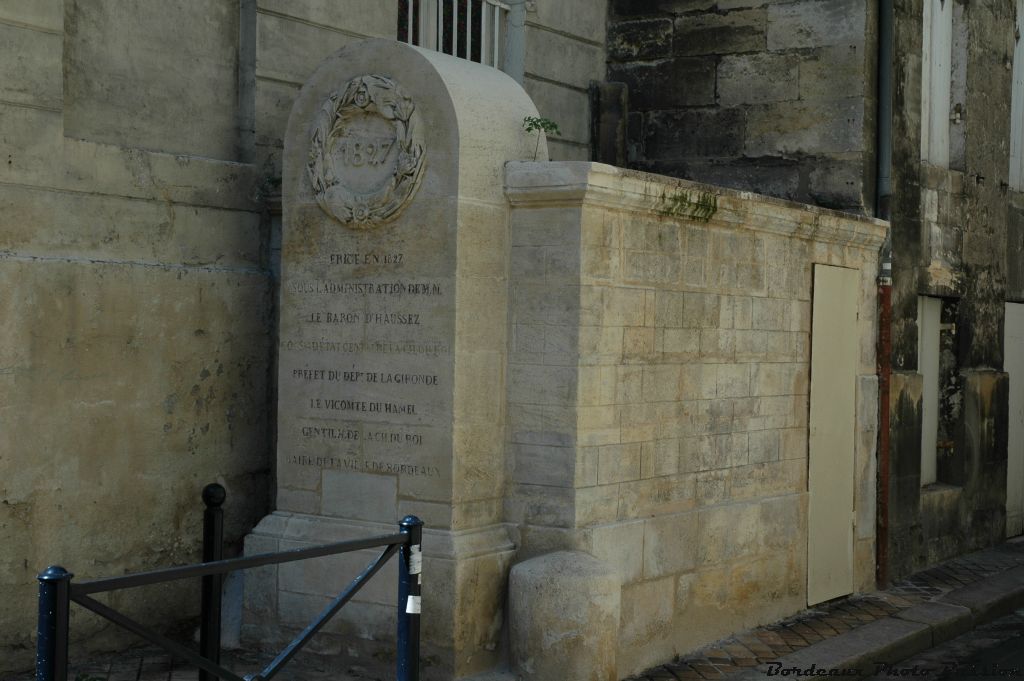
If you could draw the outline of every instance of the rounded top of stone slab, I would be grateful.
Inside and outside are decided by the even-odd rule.
[[[497,69],[392,40],[370,39],[349,45],[323,60],[303,87],[291,110],[286,134],[283,169],[283,201],[286,215],[290,206],[316,206],[344,227],[367,230],[395,220],[421,197],[438,198],[461,196],[494,201],[502,200],[504,160],[533,158],[537,135],[523,131],[523,118],[537,115],[536,108],[519,83]],[[542,139],[539,154],[546,158],[546,148]]]

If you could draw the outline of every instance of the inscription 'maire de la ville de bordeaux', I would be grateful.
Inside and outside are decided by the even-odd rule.
[[[298,351],[282,376],[300,385],[300,417],[294,427],[302,439],[329,445],[314,450],[324,454],[288,454],[286,460],[290,464],[433,477],[441,475],[438,467],[409,460],[409,452],[422,448],[429,438],[430,395],[443,382],[432,362],[451,351],[449,342],[429,337],[431,303],[445,295],[443,282],[430,278],[403,275],[412,264],[406,253],[385,249],[322,254],[317,257],[322,266],[315,275],[287,280],[285,289],[301,302],[296,311],[298,327],[314,330],[281,342],[283,350]],[[395,219],[416,193],[425,162],[424,144],[418,130],[415,104],[392,79],[367,74],[353,79],[324,102],[313,125],[307,171],[318,205],[342,230],[374,230]],[[404,359],[399,366],[389,366],[391,357]]]

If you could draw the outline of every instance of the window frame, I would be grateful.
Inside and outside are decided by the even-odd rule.
[[[953,0],[924,0],[922,17],[921,122],[921,160],[948,169],[950,157],[950,111],[952,91],[953,35]]]
[[[1024,24],[1024,0],[1016,0],[1016,24],[1015,43],[1012,67],[1012,79],[1011,102],[1009,187],[1015,191],[1024,191],[1024,51],[1021,47],[1022,22]]]
[[[524,72],[524,48],[525,0],[398,0],[398,23],[396,39],[411,45],[419,46],[499,69],[522,83]]]

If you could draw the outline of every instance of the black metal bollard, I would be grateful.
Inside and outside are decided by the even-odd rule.
[[[405,516],[400,523],[400,533],[408,535],[406,543],[402,546],[400,555],[397,630],[397,681],[419,681],[421,587],[422,575],[422,534],[423,522],[415,516]]]
[[[51,566],[37,577],[39,584],[39,609],[37,635],[36,681],[66,681],[68,672],[69,613],[70,599],[70,588],[73,575],[60,566]]]
[[[219,665],[220,660],[222,596],[223,574],[202,576],[201,598],[200,656]],[[205,486],[201,496],[206,507],[203,520],[203,552],[202,559],[204,563],[221,560],[223,555],[223,511],[221,507],[226,497],[226,490],[216,482]],[[197,681],[218,681],[216,676],[200,669]]]

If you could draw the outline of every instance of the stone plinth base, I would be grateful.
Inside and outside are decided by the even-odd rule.
[[[421,622],[423,671],[424,679],[449,679],[492,668],[498,664],[499,637],[503,618],[504,582],[515,550],[504,525],[460,532],[424,529],[423,597]],[[378,554],[376,549],[252,569],[245,573],[245,599],[242,632],[242,644],[251,649],[279,650],[316,617]],[[314,639],[310,651],[336,657],[339,670],[356,667],[387,674],[394,666],[397,589],[397,558],[392,558]],[[245,541],[246,556],[395,533],[399,526],[276,511],[263,520]]]

